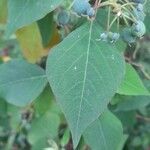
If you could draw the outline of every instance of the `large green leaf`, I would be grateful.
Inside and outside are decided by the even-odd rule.
[[[90,146],[92,150],[116,150],[118,147],[120,143],[122,138],[123,138],[123,129],[121,123],[111,112],[107,111],[106,111],[95,121],[87,128],[84,134],[84,138],[86,143]]]
[[[124,75],[124,63],[123,59],[113,44],[109,45],[108,43],[96,40],[99,36],[101,28],[97,23],[90,22],[82,26],[70,34],[65,40],[55,47],[49,55],[47,62],[47,76],[57,100],[61,107],[65,115],[70,127],[73,137],[74,147],[76,147],[80,139],[81,135],[88,125],[94,121],[105,109],[112,96],[114,95]]]
[[[0,97],[2,97],[8,101],[8,102],[19,106],[23,106],[28,104],[38,96],[43,90],[47,82],[47,77],[46,79],[45,71],[36,65],[30,64],[23,60],[14,60],[0,66]]]
[[[6,34],[7,36],[11,34],[17,30],[18,29],[24,26],[28,25],[33,22],[42,18],[47,14],[55,9],[63,0],[28,0],[9,0],[8,3],[8,19],[7,34]]]
[[[150,95],[149,91],[146,89],[138,75],[134,69],[130,64],[126,64],[126,70],[125,77],[119,89],[118,88],[118,92],[119,94],[128,95]]]

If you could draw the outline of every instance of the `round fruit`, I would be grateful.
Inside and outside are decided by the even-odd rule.
[[[57,17],[57,21],[59,25],[63,25],[63,26],[68,24],[70,19],[70,16],[68,12],[64,10],[60,12],[59,13]]]
[[[144,9],[142,4],[138,4],[136,8],[134,9],[133,10],[133,14],[137,20],[139,20],[144,21],[145,17]]]
[[[120,35],[119,33],[113,33],[111,37],[111,42],[115,42],[119,39]]]
[[[124,29],[121,34],[122,39],[125,41],[125,42],[131,44],[129,43],[134,43],[136,40],[136,36],[133,35],[132,32],[131,28],[127,28],[129,27],[125,28]]]
[[[143,11],[144,9],[143,5],[139,3],[136,8],[138,11]]]
[[[145,17],[145,13],[143,11],[139,11],[136,9],[134,9],[133,12],[133,14],[137,20],[144,21]]]
[[[90,7],[92,8],[87,9],[87,14],[90,18],[94,17],[95,13],[95,12],[94,8]]]
[[[144,2],[144,0],[133,0],[133,2],[138,3],[139,3],[143,4]]]
[[[137,21],[137,23],[133,24],[132,27],[132,33],[134,36],[141,37],[145,34],[146,30],[145,24],[141,21]]]
[[[73,6],[72,7],[73,11],[79,15],[86,15],[87,11],[88,10],[92,7],[91,6],[88,1],[89,0],[75,0]]]
[[[108,33],[105,32],[100,35],[100,40],[104,41],[108,41]]]

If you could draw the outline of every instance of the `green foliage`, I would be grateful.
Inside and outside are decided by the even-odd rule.
[[[87,128],[84,134],[85,142],[90,145],[90,147],[94,150],[107,150],[112,149],[116,150],[119,146],[120,142],[121,144],[121,139],[123,139],[123,129],[121,123],[113,114],[108,111],[105,111],[102,115]],[[97,140],[98,139],[100,140]]]
[[[138,75],[132,66],[128,64],[126,64],[126,71],[124,79],[118,91],[119,94],[126,95],[148,95],[150,94],[148,90],[145,87],[140,79]]]
[[[44,70],[37,66],[33,64],[30,64],[23,60],[14,60],[0,66],[0,71],[1,69],[0,76],[0,84],[1,88],[0,92],[0,96],[5,99],[10,103],[15,105],[22,106],[27,105],[32,102],[32,100],[36,99],[42,91],[44,88],[47,82],[46,76]]]
[[[98,30],[97,32],[98,24],[94,23],[84,25],[76,30],[69,36],[59,45],[53,49],[49,56],[47,63],[47,73],[48,79],[60,105],[68,121],[72,133],[75,146],[78,144],[80,137],[89,124],[95,120],[105,109],[110,99],[115,93],[123,77],[124,73],[124,63],[122,58],[117,51],[115,47],[103,42],[97,43],[95,40],[97,36]],[[79,34],[83,32],[86,34]]]
[[[7,36],[11,34],[17,30],[18,29],[24,26],[31,24],[33,22],[38,20],[42,18],[47,14],[55,9],[63,0],[53,0],[51,1],[47,0],[43,2],[43,0],[32,0],[28,1],[24,0],[20,1],[16,0],[10,1],[12,0],[8,0],[8,21],[7,32]]]
[[[150,37],[149,18],[150,20],[149,6],[150,2],[142,0],[89,0],[19,0],[0,0],[0,7],[1,12],[0,17],[0,149],[5,150],[46,150],[50,149],[57,150],[71,150],[75,149],[82,150],[145,150],[149,149],[150,141],[149,123],[150,109],[150,57],[149,45]]]

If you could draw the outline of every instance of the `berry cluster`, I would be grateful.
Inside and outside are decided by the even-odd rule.
[[[113,43],[117,41],[119,39],[120,35],[119,33],[107,32],[105,32],[100,35],[100,40],[107,42]]]
[[[91,5],[88,0],[74,0],[72,8],[75,13],[79,16],[88,16],[90,18],[94,17],[95,13],[95,11],[93,7]]]
[[[132,27],[127,27],[123,30],[122,34],[122,38],[125,42],[129,43],[133,43],[135,42],[137,38],[141,38],[145,33],[146,32],[146,28],[144,22],[143,22],[145,18],[145,15],[143,6],[144,0],[131,0],[135,3],[135,7],[133,9],[132,13],[135,19],[135,22],[130,26]]]
[[[95,19],[96,8],[97,9],[101,9],[101,7],[105,7],[108,8],[108,15],[106,31],[100,34],[100,36],[98,40],[101,40],[107,42],[113,43],[117,41],[120,38],[125,42],[130,44],[136,42],[137,39],[143,37],[146,31],[146,28],[144,22],[145,17],[144,8],[144,0],[112,0],[98,1],[98,2],[97,6],[95,3],[94,7],[90,4],[89,0],[73,0],[69,8],[71,8],[68,10],[62,9],[59,12],[57,16],[57,24],[60,26],[65,26],[65,27],[69,25],[72,17],[71,15],[73,15],[69,10],[72,9],[74,13],[78,16],[84,16],[91,20],[92,18]],[[117,32],[112,32],[111,29],[114,24],[115,22],[117,27]],[[120,28],[121,25],[121,30]]]
[[[130,0],[130,2],[126,1],[125,1],[122,3],[117,3],[117,1],[109,3],[109,1],[104,3],[110,6],[108,7],[112,10],[108,13],[113,12],[111,13],[116,15],[115,16],[113,20],[109,25],[108,23],[107,32],[101,33],[100,36],[100,40],[110,42],[112,43],[117,41],[119,38],[120,37],[126,42],[130,44],[136,42],[137,38],[141,38],[145,33],[146,32],[146,28],[144,23],[145,15],[143,6],[144,0]],[[114,33],[110,32],[110,29],[113,23],[114,23],[117,21],[117,23],[121,23],[118,21],[119,19],[124,21],[125,24],[123,24],[123,29],[120,34],[118,33]],[[107,21],[110,22],[110,20]]]

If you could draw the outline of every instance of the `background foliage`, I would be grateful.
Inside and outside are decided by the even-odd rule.
[[[97,16],[93,22],[85,17],[77,17],[74,13],[70,12],[70,5],[72,1],[68,0],[31,0],[0,0],[0,149],[5,150],[60,150],[68,150],[77,149],[86,150],[90,149],[95,150],[150,150],[150,51],[150,13],[149,9],[150,5],[150,1],[148,0],[145,6],[146,17],[144,22],[147,30],[145,36],[137,40],[136,43],[129,45],[124,43],[120,40],[112,44],[102,41],[97,41],[100,34],[105,31],[106,12],[104,9],[97,11]],[[69,12],[69,18],[64,25],[58,18],[58,14],[64,10]],[[96,2],[93,0],[91,4]],[[116,27],[112,27],[114,31]]]

